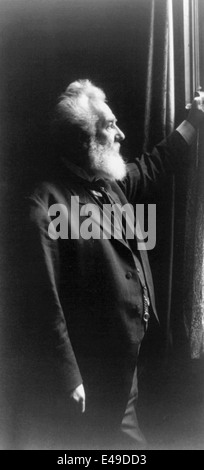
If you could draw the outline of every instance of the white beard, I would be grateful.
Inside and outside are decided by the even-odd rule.
[[[90,169],[98,176],[103,177],[111,181],[117,180],[121,181],[126,176],[127,172],[126,165],[119,151],[120,146],[119,143],[115,143],[112,145],[106,144],[108,145],[102,145],[93,137],[90,142],[89,151],[90,165]]]

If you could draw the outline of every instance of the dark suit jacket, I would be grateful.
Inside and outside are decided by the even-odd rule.
[[[141,341],[145,331],[141,322],[142,308],[141,288],[133,259],[132,250],[121,240],[85,239],[51,239],[48,234],[48,229],[51,219],[48,215],[49,207],[53,204],[64,204],[70,212],[71,196],[78,195],[80,204],[96,202],[89,190],[90,186],[83,180],[70,172],[64,167],[63,174],[39,186],[29,199],[29,220],[27,227],[25,256],[27,268],[26,275],[27,307],[23,315],[22,323],[25,332],[24,339],[25,354],[28,359],[28,369],[33,369],[36,382],[39,383],[38,392],[41,393],[44,386],[50,392],[65,395],[84,381],[89,404],[93,390],[100,402],[110,400],[111,394],[116,393],[112,406],[117,406],[122,410],[126,403]],[[134,205],[143,201],[164,176],[170,172],[180,158],[187,150],[187,144],[176,130],[168,139],[155,147],[151,155],[145,155],[128,165],[128,174],[123,182],[112,184],[112,193],[115,199],[119,198],[122,204],[126,201]],[[141,259],[153,310],[156,313],[155,307],[153,283],[146,253],[142,253]],[[70,216],[66,222],[70,224]],[[136,252],[136,244],[132,249]]]

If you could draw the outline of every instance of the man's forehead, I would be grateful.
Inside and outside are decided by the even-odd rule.
[[[100,119],[106,121],[111,121],[116,119],[115,115],[113,113],[110,108],[105,102],[101,101],[97,103],[97,111]]]

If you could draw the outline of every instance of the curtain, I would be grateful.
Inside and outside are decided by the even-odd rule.
[[[146,88],[146,102],[145,113],[144,136],[144,151],[147,151],[159,138],[164,137],[174,128],[175,105],[174,98],[174,57],[173,34],[173,21],[172,0],[152,0],[151,9],[148,61]]]
[[[166,333],[166,356],[170,346],[174,346],[177,342],[179,348],[183,345],[192,358],[199,358],[204,350],[204,203],[204,187],[203,183],[204,167],[203,159],[204,143],[203,131],[201,129],[197,140],[191,152],[189,169],[184,168],[183,175],[179,175],[176,185],[183,184],[183,190],[175,189],[175,182],[174,178],[169,186],[164,204],[157,200],[157,244],[160,260],[155,262],[153,257],[153,269],[155,264],[156,290],[163,329]],[[176,4],[171,0],[151,0],[151,18],[149,28],[149,44],[146,87],[146,99],[144,133],[144,152],[149,151],[154,144],[166,136],[174,129],[175,121],[175,106],[184,110],[184,87],[184,65],[182,57],[184,53],[183,46],[183,27],[182,23],[183,15],[182,3]],[[197,41],[189,34],[188,53],[192,55],[188,66],[195,69],[192,74],[198,69],[199,52],[198,35],[196,21],[195,6],[199,4],[200,9],[197,13],[197,22],[203,13],[203,5],[197,0],[192,0],[191,5],[189,27],[194,23],[193,31]],[[179,122],[186,117],[182,110],[179,116]],[[192,85],[198,83],[198,79],[191,77]],[[176,212],[175,209],[175,192],[176,193]],[[175,91],[175,76],[177,81]],[[163,238],[159,235],[162,230]],[[183,86],[183,95],[180,91]],[[179,50],[174,49],[175,44]],[[176,42],[174,36],[176,30],[176,37]],[[177,200],[181,196],[182,201]],[[160,301],[160,295],[164,300]]]
[[[183,311],[185,327],[189,345],[190,354],[191,358],[200,358],[204,351],[204,187],[203,183],[204,173],[203,153],[204,148],[203,125],[197,135],[197,139],[191,153],[191,165],[188,174],[187,187],[186,221],[185,228],[184,277],[184,302]],[[201,88],[200,68],[202,68],[202,48],[204,31],[202,26],[204,13],[203,3],[198,0],[184,0],[184,10],[185,14],[184,25],[186,33],[186,41],[184,38],[185,55],[185,73],[186,95],[193,94]],[[188,47],[189,37],[191,46],[190,52]]]
[[[172,0],[152,0],[151,5],[151,16],[149,30],[149,43],[146,86],[146,99],[144,129],[144,144],[143,148],[144,152],[150,151],[153,146],[164,138],[174,129],[175,115],[174,50],[173,15]],[[165,196],[160,194],[157,200],[157,247],[154,255],[150,253],[150,261],[152,261],[153,272],[156,290],[157,304],[166,340],[166,345],[167,351],[171,341],[170,320],[171,305],[172,283],[173,257],[174,233],[174,177],[167,186]]]
[[[184,283],[184,319],[187,337],[189,342],[190,354],[193,359],[200,358],[204,351],[204,187],[203,183],[204,171],[203,153],[204,147],[204,139],[201,130],[192,153],[192,157],[198,156],[192,159],[192,163],[189,170],[186,215],[185,242],[185,253],[184,264],[185,268]]]

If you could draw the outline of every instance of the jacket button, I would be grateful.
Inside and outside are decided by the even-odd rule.
[[[132,277],[132,274],[129,270],[126,274],[126,278],[129,279],[133,278]]]
[[[137,272],[140,273],[140,270],[137,266]]]

